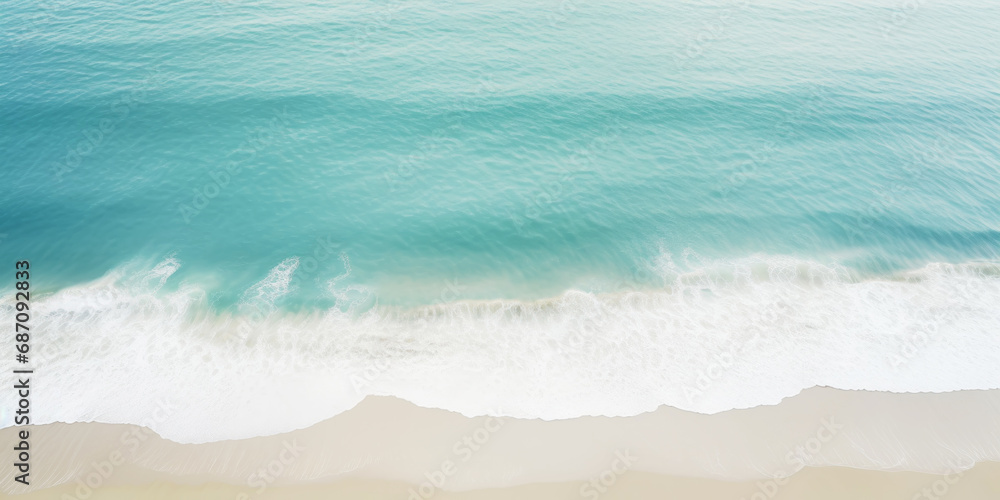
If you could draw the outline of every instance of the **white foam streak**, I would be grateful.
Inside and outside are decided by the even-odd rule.
[[[255,310],[262,310],[271,313],[276,307],[276,302],[282,297],[289,294],[292,277],[299,264],[299,258],[294,257],[282,261],[279,265],[272,269],[264,279],[256,283],[243,293],[239,305],[240,312],[249,313]]]
[[[811,386],[898,392],[937,392],[1000,387],[1000,266],[992,263],[936,264],[885,279],[860,280],[845,269],[785,258],[757,257],[706,265],[684,273],[664,258],[664,288],[598,295],[574,290],[542,301],[459,301],[408,310],[378,305],[362,314],[339,306],[315,313],[291,315],[275,305],[287,293],[299,260],[288,258],[244,294],[236,314],[221,314],[208,310],[205,291],[189,283],[167,293],[160,289],[179,264],[171,259],[144,273],[115,273],[93,283],[65,289],[35,302],[38,393],[34,423],[89,421],[144,423],[166,437],[187,443],[265,435],[305,427],[351,408],[366,395],[388,395],[469,415],[496,414],[530,418],[558,419],[587,415],[625,416],[650,411],[663,404],[704,413],[771,404]],[[156,401],[169,402],[178,411],[162,421],[149,422]],[[13,308],[3,307],[0,322],[11,318]],[[11,425],[12,415],[4,414],[3,425]]]

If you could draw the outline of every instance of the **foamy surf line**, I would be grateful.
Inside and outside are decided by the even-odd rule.
[[[867,496],[879,491],[908,492],[945,480],[956,494],[977,484],[972,493],[1000,489],[1000,424],[1000,391],[962,391],[939,394],[900,394],[815,388],[775,405],[706,415],[665,407],[633,417],[584,417],[553,421],[499,417],[467,417],[446,410],[422,408],[397,398],[369,397],[353,409],[304,429],[273,436],[200,444],[181,444],[163,438],[141,426],[90,423],[32,426],[38,471],[29,488],[15,485],[9,468],[0,475],[0,490],[39,494],[38,498],[89,498],[118,498],[125,493],[140,494],[142,485],[160,484],[141,498],[154,498],[157,491],[189,499],[219,489],[235,498],[311,498],[307,493],[366,493],[365,498],[408,498],[412,489],[420,498],[464,492],[455,498],[514,498],[522,485],[562,484],[570,498],[618,489],[617,495],[632,491],[622,485],[639,477],[652,488],[642,495],[621,498],[646,498],[650,492],[687,492],[686,498],[746,498],[761,490],[768,499],[778,492],[790,498],[861,498],[848,496],[800,496],[804,492],[837,492],[828,487],[832,479],[869,478],[852,484]],[[158,411],[159,418],[188,418],[167,406]],[[4,440],[13,440],[16,428],[0,430]],[[508,496],[490,496],[488,489],[502,489]],[[876,471],[883,475],[866,475],[858,471]]]
[[[663,405],[704,414],[771,404],[813,386],[896,392],[940,392],[1000,387],[1000,346],[993,340],[1000,326],[1000,266],[994,263],[937,264],[879,279],[859,279],[843,268],[781,257],[754,257],[682,272],[663,266],[663,287],[607,294],[570,291],[542,301],[461,301],[407,309],[378,305],[363,311],[339,308],[292,315],[276,305],[288,291],[299,261],[289,258],[245,293],[237,312],[214,312],[207,304],[207,291],[190,282],[170,291],[163,286],[181,264],[172,258],[145,272],[116,272],[94,283],[66,288],[34,302],[36,374],[32,423],[79,422],[143,424],[172,441],[197,443],[264,436],[305,428],[350,409],[368,395],[396,396],[428,408],[443,408],[468,416],[488,415],[563,420],[584,415],[629,416],[652,411]],[[175,418],[152,419],[164,406],[174,408]],[[14,311],[6,305],[0,321],[7,321]],[[2,425],[10,427],[14,416],[5,412]],[[12,389],[4,387],[4,395],[15,401]]]

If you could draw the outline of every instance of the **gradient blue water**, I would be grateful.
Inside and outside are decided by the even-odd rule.
[[[445,283],[461,283],[462,297],[544,297],[572,287],[606,288],[622,281],[656,286],[649,264],[664,253],[707,262],[764,253],[842,264],[868,275],[918,267],[928,262],[995,259],[1000,245],[1000,52],[997,45],[1000,6],[988,3],[796,2],[483,2],[405,0],[400,2],[60,2],[5,1],[0,49],[0,261],[31,259],[37,287],[50,290],[96,278],[131,261],[150,265],[172,254],[184,265],[170,282],[195,281],[210,289],[212,303],[225,307],[287,257],[316,255],[288,304],[326,304],[323,283],[345,272],[339,251],[350,257],[349,281],[375,289],[381,302],[405,304],[436,301]]]

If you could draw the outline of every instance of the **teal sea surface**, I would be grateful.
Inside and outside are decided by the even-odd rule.
[[[445,281],[463,281],[468,297],[539,297],[583,284],[582,278],[648,280],[647,265],[660,254],[690,251],[710,261],[757,253],[791,255],[876,272],[995,257],[1000,244],[1000,54],[995,43],[1000,8],[987,3],[898,5],[843,2],[803,3],[567,2],[181,2],[165,4],[8,2],[4,18],[0,84],[4,261],[31,258],[40,284],[52,289],[100,276],[128,261],[174,255],[184,264],[179,278],[211,274],[214,297],[224,306],[286,257],[311,255],[320,245],[349,255],[352,281],[376,287],[383,302],[422,302]],[[314,276],[326,280],[345,272],[337,258],[317,264]],[[322,299],[306,285],[297,301]]]

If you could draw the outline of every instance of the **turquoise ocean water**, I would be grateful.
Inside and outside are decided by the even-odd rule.
[[[136,316],[121,309],[139,307],[148,321],[181,321],[173,332],[211,330],[197,318],[246,314],[246,304],[266,303],[264,315],[298,313],[297,318],[348,311],[354,324],[308,332],[335,343],[373,311],[394,311],[393,326],[364,331],[406,331],[406,311],[469,300],[497,300],[505,322],[546,312],[545,300],[579,292],[593,299],[676,292],[681,279],[698,299],[671,305],[669,317],[702,318],[670,328],[672,341],[647,336],[660,329],[628,322],[660,310],[646,303],[615,309],[613,322],[559,327],[598,336],[613,325],[622,340],[641,331],[645,341],[619,344],[625,357],[630,350],[740,332],[720,318],[762,310],[748,298],[768,282],[792,307],[868,318],[871,331],[848,322],[827,330],[831,339],[863,330],[868,340],[907,315],[984,336],[995,330],[1000,216],[1000,7],[988,2],[808,2],[360,1],[29,2],[5,1],[0,22],[0,262],[30,259],[34,288],[47,303],[51,329],[94,328],[113,336],[135,335]],[[865,292],[846,300],[850,290],[903,280],[941,284]],[[94,324],[83,303],[98,291],[116,298],[94,306],[106,319]],[[193,307],[170,309],[164,302],[197,289]],[[528,327],[511,327],[501,335],[508,353]],[[957,316],[940,319],[938,300],[957,298]],[[462,336],[486,322],[479,312],[463,316]],[[121,297],[149,294],[161,301],[159,309]],[[981,372],[968,372],[953,385],[984,379]],[[547,413],[530,405],[511,405],[523,413]],[[66,419],[110,414],[80,410]],[[804,386],[825,381],[818,376],[795,383]],[[373,392],[406,393],[402,385]],[[80,396],[84,408],[99,397]],[[580,306],[564,315],[576,322]]]

